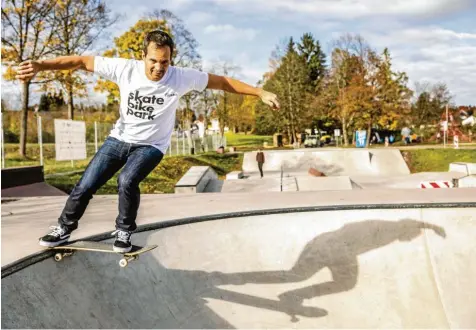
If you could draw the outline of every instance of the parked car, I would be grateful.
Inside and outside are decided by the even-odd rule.
[[[322,147],[324,144],[324,142],[319,139],[319,136],[315,135],[310,135],[306,136],[306,139],[304,143],[305,148],[309,148]]]

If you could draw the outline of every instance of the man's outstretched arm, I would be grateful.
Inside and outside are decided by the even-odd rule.
[[[94,72],[94,56],[62,56],[53,59],[43,60],[34,61],[34,60],[25,61],[19,64],[17,72],[16,78],[20,80],[31,80],[37,73],[41,71],[52,70],[73,70],[80,69],[85,70],[90,72]]]
[[[215,89],[222,90],[227,92],[239,94],[256,96],[260,97],[263,102],[268,105],[274,109],[279,109],[279,103],[275,94],[266,91],[262,89],[251,86],[245,83],[232,78],[212,74],[208,73],[208,78],[209,76],[207,88],[211,89]]]

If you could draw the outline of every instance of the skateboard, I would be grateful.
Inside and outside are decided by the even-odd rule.
[[[122,254],[123,258],[119,262],[119,266],[123,268],[127,266],[129,262],[134,260],[138,260],[140,254],[147,252],[158,247],[157,245],[145,246],[139,246],[133,245],[131,251],[127,252],[118,252],[114,251],[112,243],[105,243],[90,241],[78,241],[73,243],[47,248],[54,250],[60,250],[60,252],[56,253],[54,257],[54,261],[58,262],[63,261],[64,257],[68,257],[73,255],[75,251],[89,251],[111,253]]]

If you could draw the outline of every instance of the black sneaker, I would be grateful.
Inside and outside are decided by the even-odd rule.
[[[49,228],[53,230],[52,231],[46,235],[41,238],[40,237],[39,244],[42,246],[50,247],[54,247],[62,244],[68,241],[71,235],[72,231],[65,227],[61,226],[53,226]]]
[[[131,251],[132,248],[131,239],[132,232],[120,229],[113,232],[112,235],[117,237],[116,238],[116,239],[113,246],[113,251],[123,253]]]

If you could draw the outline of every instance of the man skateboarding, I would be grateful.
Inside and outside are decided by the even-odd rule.
[[[20,62],[16,78],[22,80],[31,80],[39,71],[54,70],[71,70],[80,69],[95,73],[104,78],[114,82],[120,87],[120,116],[109,136],[88,165],[83,175],[70,194],[58,221],[58,226],[52,227],[52,231],[40,239],[40,245],[50,247],[58,246],[68,241],[72,232],[78,228],[78,223],[95,192],[122,168],[118,178],[119,213],[116,219],[116,230],[111,234],[116,236],[113,247],[116,252],[128,252],[132,249],[131,234],[136,228],[136,219],[140,201],[139,183],[160,163],[169,145],[175,121],[175,115],[180,97],[193,90],[202,91],[206,88],[216,89],[238,94],[258,96],[266,104],[276,110],[280,107],[275,94],[256,88],[234,79],[203,72],[190,68],[180,68],[172,65],[174,42],[166,32],[155,30],[146,34],[143,45],[142,60],[115,58],[108,58],[97,56],[65,56],[46,60]]]

